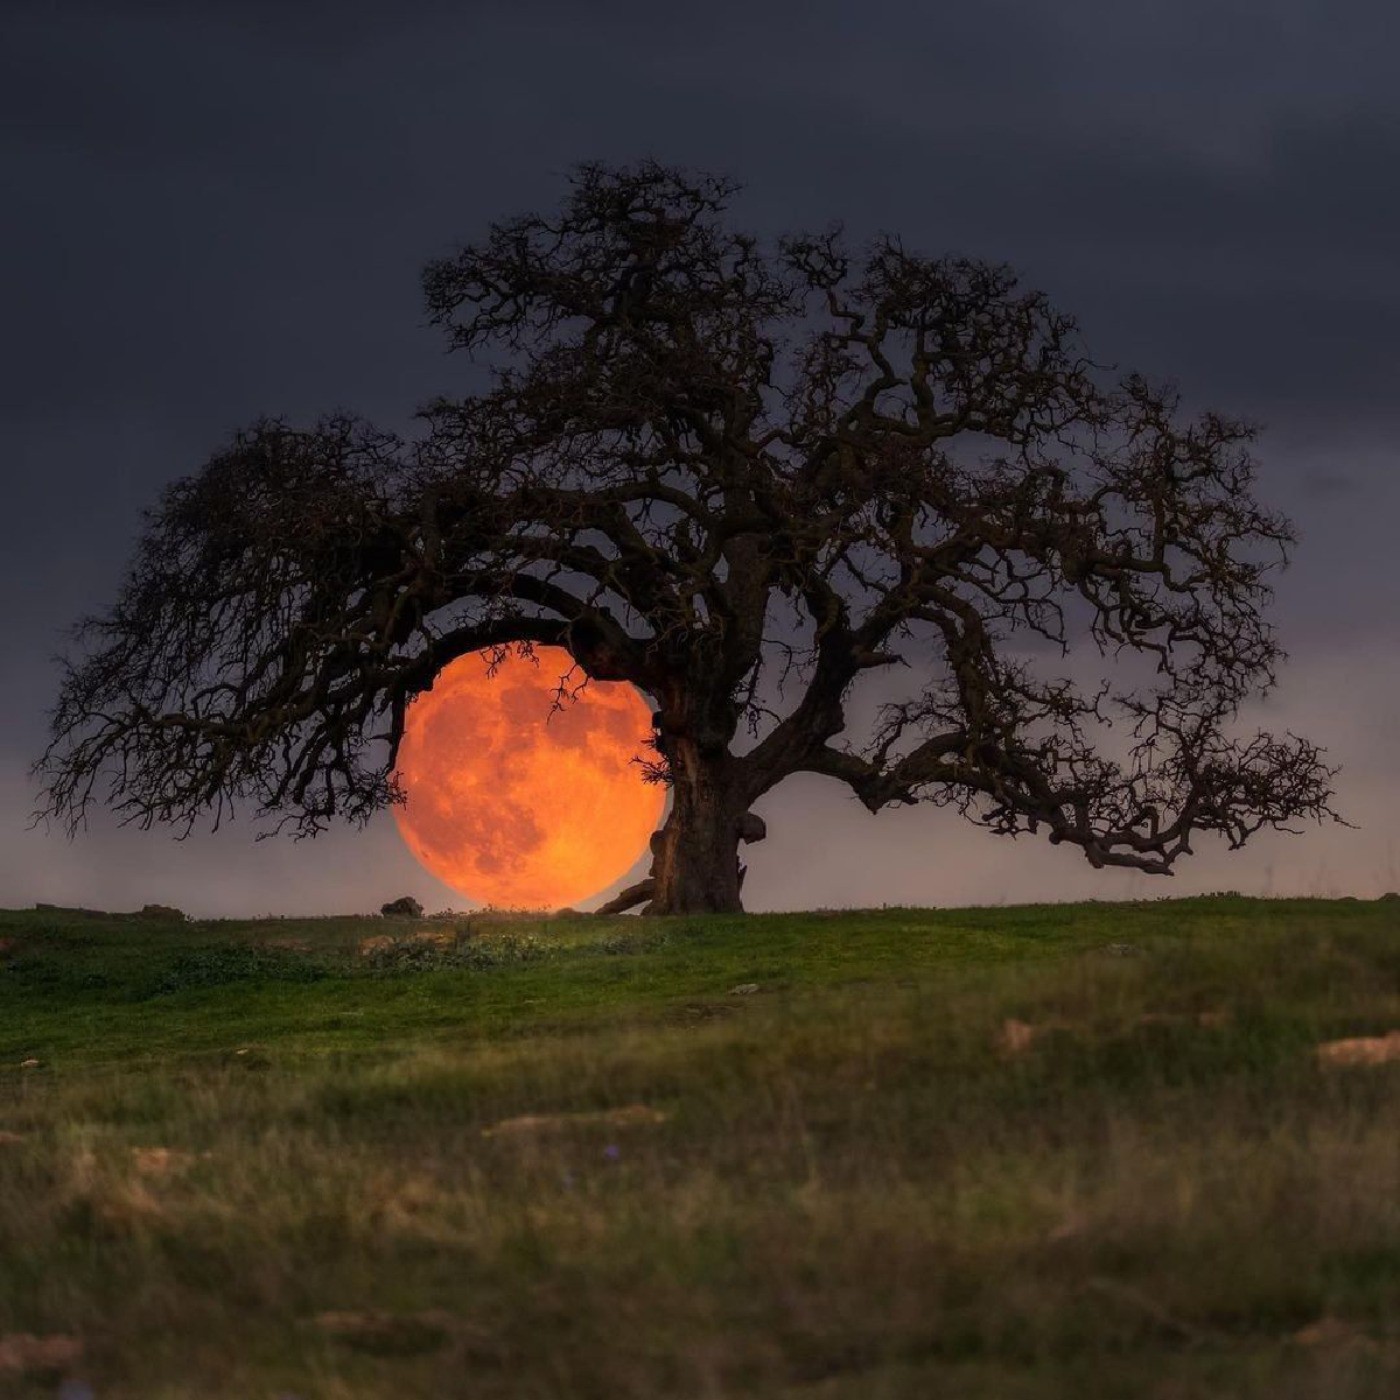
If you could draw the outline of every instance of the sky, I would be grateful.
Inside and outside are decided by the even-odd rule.
[[[1351,824],[1262,837],[1238,854],[1205,843],[1171,880],[1092,868],[1071,848],[998,838],[932,807],[869,813],[826,779],[793,779],[762,802],[770,839],[747,850],[746,903],[755,909],[1161,897],[1209,891],[1369,897],[1400,886],[1400,846],[1390,794],[1400,777],[1400,601],[1395,523],[1400,504],[1400,92],[1392,68],[1400,21],[1386,0],[1280,0],[1266,8],[1233,0],[1042,4],[1037,0],[656,4],[320,0],[6,1],[0,21],[0,325],[0,425],[6,624],[0,667],[0,907],[49,902],[119,910],[161,901],[207,917],[366,911],[407,892],[433,910],[466,902],[416,866],[388,815],[305,842],[258,840],[246,822],[180,841],[96,819],[75,841],[28,823],[38,793],[28,768],[42,747],[67,626],[111,601],[142,519],[163,485],[196,470],[236,427],[266,413],[303,421],[340,407],[401,427],[418,402],[466,383],[420,306],[418,269],[506,216],[555,205],[576,162],[655,159],[730,174],[744,183],[733,217],[764,235],[843,220],[854,237],[891,229],[917,250],[1006,260],[1078,320],[1095,358],[1178,382],[1187,402],[1262,422],[1260,497],[1292,515],[1302,536],[1273,613],[1290,659],[1259,718],[1314,738],[1341,767],[1337,807]]]

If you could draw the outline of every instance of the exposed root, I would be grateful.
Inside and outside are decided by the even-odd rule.
[[[648,877],[628,887],[595,911],[597,916],[608,916],[622,913],[651,899],[655,892],[656,882],[654,878]]]

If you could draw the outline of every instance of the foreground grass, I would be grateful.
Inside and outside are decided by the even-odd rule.
[[[361,954],[386,920],[173,924],[37,912],[0,914],[0,1394],[51,1395],[64,1376],[106,1400],[277,1397],[848,1397],[1376,1397],[1400,1395],[1400,1065],[1325,1071],[1312,1053],[1318,1040],[1400,1028],[1400,903],[1213,899],[1138,904],[684,920],[484,924],[438,950],[407,941]],[[50,1356],[5,1357],[5,1336],[72,1338]],[[1006,1041],[1008,1020],[1036,1029]]]

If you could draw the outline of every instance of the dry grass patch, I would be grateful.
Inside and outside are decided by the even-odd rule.
[[[1371,1066],[1390,1063],[1400,1060],[1400,1029],[1381,1036],[1344,1038],[1325,1042],[1317,1046],[1316,1053],[1319,1061],[1326,1066]]]
[[[629,1128],[664,1123],[668,1116],[665,1112],[644,1104],[630,1104],[608,1109],[546,1114],[525,1114],[506,1119],[481,1129],[481,1136],[487,1138],[527,1136],[581,1127],[600,1127]]]
[[[84,1348],[80,1338],[57,1334],[39,1335],[24,1333],[0,1334],[0,1376],[29,1374],[39,1376],[60,1374],[70,1369],[81,1360]]]
[[[546,956],[442,957],[368,967],[355,948],[380,922],[275,930],[306,941],[324,976],[298,979],[295,958],[255,962],[179,943],[209,932],[163,928],[145,955],[123,940],[36,945],[29,982],[0,980],[0,1123],[24,1142],[0,1153],[0,1337],[82,1338],[81,1373],[102,1400],[236,1400],[285,1394],[308,1400],[421,1400],[469,1392],[477,1400],[891,1400],[951,1394],[962,1400],[1392,1400],[1400,1391],[1400,1080],[1386,1073],[1331,1073],[1316,1046],[1400,1018],[1400,919],[1355,906],[1333,911],[1220,904],[1183,906],[677,923],[657,931],[579,922]],[[52,1380],[12,1369],[0,1392],[52,1400]],[[1105,945],[1131,939],[1135,956],[1104,956]],[[727,1015],[699,1019],[686,1008],[721,1005]],[[53,1069],[20,1074],[29,1054]]]

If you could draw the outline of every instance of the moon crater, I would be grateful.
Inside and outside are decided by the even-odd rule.
[[[492,671],[488,651],[462,656],[440,671],[432,687],[409,705],[395,774],[407,800],[393,809],[398,827],[412,854],[438,879],[472,900],[501,907],[550,908],[575,903],[600,893],[627,873],[644,851],[664,809],[664,789],[645,781],[638,759],[646,757],[652,717],[645,698],[630,683],[593,681],[556,709],[561,678],[577,673],[570,655],[560,648],[537,647],[533,659],[511,650]]]

